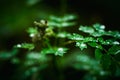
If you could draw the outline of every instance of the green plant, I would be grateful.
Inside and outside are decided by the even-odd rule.
[[[120,33],[117,31],[107,31],[105,30],[105,26],[97,23],[91,26],[80,26],[78,29],[79,32],[75,32],[73,33],[68,30],[77,24],[75,21],[77,17],[76,15],[66,15],[62,17],[49,16],[51,17],[47,21],[43,20],[38,21],[34,21],[35,27],[31,27],[26,31],[28,32],[30,37],[31,37],[31,42],[27,43],[23,43],[16,45],[15,44],[15,48],[21,48],[28,49],[28,50],[25,55],[24,53],[23,59],[17,56],[17,52],[9,57],[9,56],[6,58],[11,58],[11,62],[14,64],[18,64],[21,71],[20,72],[22,73],[16,74],[16,79],[18,79],[17,75],[18,76],[22,75],[21,76],[20,80],[23,79],[29,79],[29,78],[34,80],[39,79],[44,79],[46,78],[42,77],[46,75],[41,72],[49,68],[50,71],[57,70],[58,74],[57,74],[53,72],[50,73],[54,75],[54,79],[65,80],[64,76],[65,76],[63,73],[64,69],[70,66],[78,70],[83,70],[88,71],[84,77],[82,78],[83,80],[94,79],[102,79],[106,77],[109,79],[109,76],[113,75],[114,76],[120,76],[119,69],[120,71],[120,58],[119,60],[120,54],[120,42],[119,44],[120,37]],[[90,54],[94,51],[94,55]],[[89,55],[88,56],[84,53],[88,53]],[[91,52],[89,54],[89,47]],[[92,57],[89,56],[92,55]]]

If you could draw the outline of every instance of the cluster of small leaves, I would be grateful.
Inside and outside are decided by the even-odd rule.
[[[45,22],[47,21],[42,20],[39,22],[34,22],[37,26],[38,27],[29,28],[27,31],[32,39],[39,39],[35,41],[35,40],[31,43],[24,43],[16,45],[16,46],[14,47],[27,49],[31,51],[31,50],[35,51],[38,46],[36,46],[41,44],[39,52],[32,52],[26,55],[26,60],[24,64],[25,64],[28,66],[34,65],[36,63],[40,63],[48,61],[48,60],[46,57],[47,54],[53,54],[57,56],[62,56],[69,50],[69,46],[67,49],[65,46],[62,46],[70,43],[75,43],[75,46],[80,48],[82,50],[87,49],[85,48],[92,47],[94,50],[95,48],[95,58],[100,62],[102,67],[106,70],[113,66],[112,62],[113,63],[119,64],[119,62],[115,58],[120,52],[119,41],[120,37],[120,33],[117,31],[106,31],[104,25],[96,24],[95,24],[91,26],[80,26],[78,30],[87,35],[85,36],[84,36],[78,33],[70,33],[68,32],[63,28],[68,27],[75,25],[76,24],[73,20],[77,17],[74,15],[66,15],[62,17],[60,17],[50,16],[50,17],[47,23]],[[89,69],[93,69],[91,66],[95,66],[98,63],[91,60],[91,61],[90,65],[87,59],[85,63],[80,61],[83,59],[80,57],[79,56],[80,63],[86,66],[86,64],[89,65],[88,67],[84,67],[82,68]],[[74,64],[74,67],[78,67],[80,68],[79,64]],[[95,70],[102,71],[101,68],[93,67],[97,69]],[[54,43],[51,38],[53,38],[55,39]],[[106,49],[105,45],[109,47]],[[62,39],[65,42],[61,42]],[[56,44],[57,41],[60,44]],[[65,40],[69,40],[68,42]],[[92,63],[96,63],[96,64],[92,64]],[[114,56],[114,57],[112,56],[113,54]],[[101,71],[100,74],[102,74]],[[35,44],[37,43],[37,45]],[[76,59],[78,59],[77,57]]]
[[[66,53],[67,53],[68,50],[69,49],[64,46],[58,46],[58,43],[56,46],[56,42],[54,45],[54,43],[51,39],[51,37],[57,39],[59,41],[61,41],[61,38],[65,38],[71,35],[68,32],[61,30],[63,28],[75,25],[75,22],[71,21],[73,20],[77,17],[73,15],[65,15],[64,17],[60,17],[50,16],[50,18],[47,22],[44,20],[42,20],[38,22],[36,21],[34,22],[36,26],[35,27],[31,27],[26,31],[30,34],[29,35],[32,40],[32,42],[30,43],[25,43],[17,44],[15,47],[19,48],[28,49],[29,51],[25,56],[23,59],[24,59],[23,63],[22,60],[21,60],[16,57],[12,59],[12,62],[15,63],[21,63],[22,65],[25,69],[23,73],[24,76],[20,78],[24,78],[24,79],[41,70],[47,67],[49,65],[48,61],[49,62],[51,58],[48,57],[47,54],[54,54],[56,56],[62,56]],[[39,50],[36,51],[37,46],[39,49]],[[52,43],[50,42],[51,40],[52,42]],[[40,47],[38,47],[39,46],[40,44]],[[63,43],[65,43],[64,41]]]
[[[61,30],[62,28],[71,26],[75,25],[75,22],[72,20],[76,19],[76,16],[74,15],[66,15],[62,17],[50,16],[49,20],[46,22],[45,20],[41,20],[40,22],[35,21],[34,23],[36,23],[34,24],[38,26],[36,27],[31,27],[26,31],[28,32],[30,37],[34,40],[34,39],[41,38],[37,41],[42,42],[40,43],[44,45],[44,48],[42,49],[40,49],[40,53],[43,54],[49,54],[51,53],[59,56],[63,56],[64,53],[67,53],[65,52],[69,49],[64,47],[64,46],[57,47],[59,46],[51,46],[53,45],[49,42],[50,40],[50,38],[51,36],[56,38],[60,38],[59,41],[61,38],[65,38],[70,36],[71,34],[63,30]],[[37,47],[35,43],[21,43],[23,44],[19,44],[14,47],[27,49],[29,50],[32,50],[36,48]],[[55,28],[57,32],[54,32],[54,30]],[[40,41],[44,40],[43,41],[43,42]]]
[[[97,23],[95,24],[91,27],[85,26],[80,26],[79,29],[81,31],[87,33],[92,36],[95,37],[108,36],[115,37],[113,38],[118,38],[119,40],[120,36],[120,32],[116,31],[112,31],[108,30],[110,31],[105,31],[105,26],[103,25],[101,25]]]
[[[90,46],[94,48],[95,50],[95,58],[100,61],[101,64],[104,69],[107,70],[109,69],[112,74],[112,72],[110,68],[114,66],[115,67],[118,65],[120,65],[119,62],[119,60],[116,60],[115,56],[116,57],[119,53],[120,55],[120,42],[119,44],[120,37],[120,33],[117,31],[107,31],[106,32],[105,27],[104,25],[96,24],[92,25],[94,26],[81,26],[79,27],[79,31],[81,31],[85,33],[85,34],[89,34],[87,36],[83,36],[79,34],[74,33],[68,37],[69,39],[73,40],[76,44],[75,46],[79,47],[82,51],[85,48],[87,48],[87,46]],[[108,48],[104,47],[107,46],[108,46]],[[115,71],[117,69],[114,69],[114,70]],[[115,57],[112,56],[114,55]]]
[[[14,47],[21,48],[28,49],[29,50],[33,50],[35,48],[34,44],[28,43],[21,43],[23,44],[18,44]]]
[[[69,36],[69,40],[70,39],[75,41],[77,46],[78,46],[78,44],[82,51],[85,47],[86,49],[87,48],[86,44],[87,44],[92,47],[96,48],[103,49],[102,46],[103,45],[119,45],[119,42],[116,40],[120,38],[119,35],[120,37],[120,33],[117,31],[113,32],[115,31],[110,32],[112,31],[105,31],[105,26],[104,25],[96,24],[95,24],[91,27],[85,26],[81,26],[80,25],[79,30],[85,33],[89,34],[89,35],[85,37],[79,34],[73,33],[73,34]],[[112,38],[106,39],[102,38],[106,36],[107,38],[107,36],[110,37],[110,36],[114,38]],[[80,44],[84,44],[84,48],[83,46],[83,45]]]

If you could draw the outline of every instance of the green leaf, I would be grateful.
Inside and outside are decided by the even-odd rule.
[[[53,15],[49,17],[51,21],[56,22],[61,22],[62,20],[62,18],[55,16],[53,16]]]
[[[93,36],[96,37],[100,37],[104,35],[104,32],[96,32],[89,34]]]
[[[87,48],[87,45],[85,43],[81,42],[76,42],[76,46],[80,48],[82,50],[85,48]]]
[[[94,33],[94,29],[91,27],[81,26],[80,25],[79,30],[85,32],[86,33],[90,33],[88,34]]]
[[[98,37],[97,40],[101,43],[105,42],[103,41],[105,40],[101,37]]]
[[[76,15],[66,15],[62,18],[64,22],[65,21],[75,20],[77,17]]]
[[[1,51],[0,54],[0,59],[8,59],[16,55],[18,51],[17,49],[14,49],[11,51],[6,52],[8,51]]]
[[[96,49],[95,52],[95,58],[99,60],[101,59],[102,55],[102,53],[100,49]]]
[[[62,22],[60,26],[57,27],[66,27],[73,26],[77,23],[73,22]]]
[[[86,42],[95,42],[96,40],[92,37],[85,37],[83,41]]]
[[[76,40],[84,40],[83,36],[75,33],[72,34],[74,35],[70,35],[69,38],[69,39]]]
[[[60,48],[47,49],[43,49],[41,52],[41,54],[53,54],[61,56],[63,56],[64,52],[65,54],[66,52],[68,49],[69,48],[65,48],[59,47]]]
[[[57,37],[61,38],[65,38],[71,36],[71,34],[66,32],[61,32],[57,34]]]
[[[108,51],[109,54],[111,54],[115,55],[119,53],[120,53],[120,46],[119,46],[115,45],[117,46],[112,46]]]
[[[106,32],[106,35],[111,36],[116,38],[120,38],[120,32],[116,31],[110,31]]]
[[[102,66],[105,70],[110,68],[111,63],[111,59],[110,55],[106,54],[103,54],[101,58],[101,62],[100,60]]]
[[[57,48],[56,53],[55,51],[55,55],[63,56],[64,52],[65,54],[68,49],[69,48]]]
[[[76,24],[75,22],[60,22],[62,23],[50,21],[49,20],[48,25],[51,26],[61,28],[68,27],[72,26]]]
[[[73,20],[77,17],[74,15],[66,15],[62,17],[50,16],[50,20],[48,21],[48,25],[51,26],[60,28],[73,26],[74,25],[77,23],[70,20]]]
[[[28,28],[27,32],[31,34],[36,34],[37,33],[37,29],[32,27]]]
[[[93,27],[98,31],[104,30],[105,28],[105,26],[103,25],[101,25],[97,23],[98,24],[94,24]]]
[[[99,49],[103,49],[101,45],[100,45],[95,42],[91,42],[87,44],[90,45],[92,47],[98,48]]]
[[[57,51],[55,49],[51,49],[47,48],[46,49],[42,49],[40,53],[43,54],[53,54]]]
[[[14,47],[18,48],[22,48],[30,50],[33,50],[35,48],[34,44],[28,43],[21,43],[23,44],[19,44]]]
[[[36,28],[29,27],[31,28],[28,28],[27,32],[28,32],[30,37],[32,37],[39,32],[37,30]]]
[[[63,22],[67,22],[71,20],[73,20],[77,18],[76,15],[64,15],[63,17],[51,16],[50,15],[50,20],[56,22],[60,22],[58,23]]]
[[[113,41],[110,39],[106,40],[105,39],[102,43],[102,44],[107,45],[111,45]]]

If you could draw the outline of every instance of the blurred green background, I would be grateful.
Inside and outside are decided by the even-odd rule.
[[[120,30],[119,26],[120,26],[119,22],[120,16],[120,4],[119,6],[120,1],[118,0],[0,0],[0,52],[13,53],[16,51],[12,50],[14,45],[16,45],[16,44],[29,41],[29,37],[26,31],[28,27],[32,27],[34,26],[33,23],[34,21],[44,19],[48,19],[50,15],[59,15],[70,14],[74,14],[78,15],[78,20],[77,22],[81,25],[90,25],[98,22],[99,23],[104,24],[106,27],[106,29],[113,30]],[[20,66],[11,64],[9,60],[2,61],[4,60],[0,57],[0,80],[12,80],[11,75],[12,77],[14,72],[15,74],[16,67]],[[66,75],[66,80],[81,80],[77,78],[79,78],[83,76],[86,72],[84,71],[75,70],[70,68],[64,70],[64,75]],[[49,79],[47,78],[43,79],[43,80],[58,80],[52,74],[48,74],[49,76],[49,78],[52,76],[52,77],[53,78]],[[53,69],[49,70],[45,69],[47,70],[43,71],[43,76],[46,77],[47,73],[46,72],[50,73],[52,70]],[[66,62],[62,63],[67,65],[66,63],[72,59],[67,58]],[[85,79],[87,80],[97,80],[93,78],[91,78],[93,79]],[[75,78],[76,79],[68,78],[71,76]],[[20,79],[21,80],[30,80],[30,79]],[[92,75],[86,75],[88,78]],[[42,79],[36,79],[37,80],[42,80]],[[18,79],[13,79],[16,80],[20,80]],[[35,79],[31,79],[32,80],[36,80]],[[81,75],[77,75],[80,74],[81,72]],[[20,71],[19,68],[18,71]],[[73,30],[72,28],[71,31]],[[72,73],[67,73],[70,72]]]

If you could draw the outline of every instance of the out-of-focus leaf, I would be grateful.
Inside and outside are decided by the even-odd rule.
[[[112,46],[108,51],[109,54],[114,54],[115,55],[119,53],[120,53],[120,46],[119,46],[115,45],[117,46]]]
[[[73,26],[77,23],[74,22],[63,22],[59,23],[57,22],[49,21],[48,24],[48,26],[61,28]]]
[[[118,38],[120,38],[120,33],[117,31],[108,31],[107,30],[106,35]]]
[[[30,50],[33,50],[35,48],[34,44],[28,43],[21,43],[23,44],[19,44],[14,47],[18,48],[22,48]]]
[[[66,15],[62,17],[50,16],[50,20],[48,22],[48,26],[61,28],[68,27],[76,25],[76,22],[70,20],[73,20],[77,17],[74,15]]]
[[[78,53],[77,55],[71,57],[72,60],[71,64],[75,69],[78,69],[78,70],[86,70],[89,71],[90,73],[92,73],[92,74],[95,73],[95,74],[99,74],[99,75],[106,75],[106,72],[102,68],[100,65],[98,61],[90,57],[91,56],[85,55],[85,54],[80,54]],[[73,62],[73,60],[76,60]],[[75,57],[75,58],[74,58]],[[71,60],[70,60],[71,61]],[[72,63],[73,62],[73,63]]]
[[[100,60],[102,67],[106,70],[107,68],[108,70],[111,64],[111,59],[110,55],[106,54],[103,54],[101,58],[101,62]]]
[[[40,60],[38,59],[44,58],[45,55],[35,52],[32,52],[27,54],[27,59],[35,59]]]
[[[59,22],[65,22],[76,19],[77,18],[76,15],[66,15],[62,17],[52,16],[50,16],[50,20],[52,21]]]
[[[12,51],[8,52],[6,51],[0,52],[0,59],[8,59],[16,55],[18,51],[17,49],[13,49]]]
[[[78,17],[75,15],[66,15],[63,17],[63,21],[67,21],[74,20]]]
[[[104,35],[104,32],[96,32],[89,34],[93,36],[96,37],[100,37]]]
[[[103,41],[105,40],[101,37],[97,38],[97,40],[101,43],[105,42]]]
[[[74,33],[68,37],[70,38],[68,39],[77,40],[84,40],[83,36],[75,33]]]
[[[89,41],[95,42],[96,40],[92,37],[85,37],[83,41],[86,42],[91,42]]]
[[[77,23],[73,22],[62,22],[60,26],[57,27],[68,27],[73,26]]]
[[[96,49],[95,52],[95,58],[99,60],[101,59],[102,55],[102,53],[100,49]]]
[[[76,42],[76,46],[80,48],[82,50],[85,48],[87,48],[87,45],[85,43],[81,42]]]
[[[102,46],[94,42],[91,42],[87,44],[90,45],[92,47],[100,49],[103,49]]]
[[[61,32],[57,34],[57,37],[63,38],[71,36],[71,34],[66,32]]]
[[[43,1],[41,0],[27,0],[27,4],[30,6],[37,4],[39,1]]]
[[[18,58],[15,57],[11,59],[11,61],[13,64],[17,64],[21,62],[20,61]]]
[[[106,40],[105,39],[102,43],[102,44],[107,45],[111,45],[113,41],[110,39]]]
[[[81,31],[85,32],[86,33],[90,33],[88,34],[94,33],[94,29],[91,27],[84,26],[80,26],[79,29]]]
[[[67,52],[68,49],[66,48],[58,48],[55,53],[55,55],[63,56],[63,54]]]
[[[105,28],[105,26],[103,25],[101,25],[97,23],[98,24],[94,24],[93,27],[98,31],[104,30]]]
[[[28,28],[27,32],[31,34],[36,34],[37,33],[37,29],[32,27]]]
[[[43,49],[41,52],[41,54],[53,54],[61,56],[63,56],[64,52],[65,54],[68,49],[67,48],[59,47],[60,48],[47,49]]]
[[[37,30],[36,28],[29,27],[31,28],[28,28],[27,32],[28,32],[30,37],[32,37],[39,32]]]

